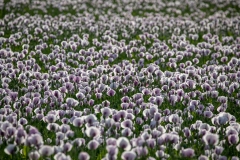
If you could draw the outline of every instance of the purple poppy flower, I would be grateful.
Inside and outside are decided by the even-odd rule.
[[[238,143],[239,142],[239,138],[238,134],[232,134],[228,136],[228,140],[229,144],[234,145]]]
[[[44,117],[45,121],[49,123],[54,123],[57,119],[56,115],[52,114],[48,114],[48,115]]]
[[[130,143],[128,139],[124,137],[119,137],[121,138],[118,138],[117,142],[117,146],[122,149],[129,151],[131,148],[131,147]]]
[[[179,123],[180,121],[180,116],[179,118],[178,114],[173,114],[169,116],[169,121],[173,123]]]
[[[203,141],[204,141],[206,145],[211,145],[209,146],[217,145],[219,140],[219,135],[210,133],[209,132],[207,133],[203,136]]]
[[[231,160],[239,160],[239,158],[235,156],[233,156]]]
[[[54,159],[57,160],[71,160],[71,158],[68,154],[68,156],[63,153],[59,152],[58,153],[54,155]]]
[[[203,115],[205,116],[203,117],[210,118],[213,116],[213,113],[210,111],[204,111]]]
[[[156,145],[156,140],[151,138],[146,141],[147,142],[147,146],[153,149]]]
[[[68,142],[64,144],[62,148],[64,153],[71,151],[72,147],[72,146],[73,145]]]
[[[86,97],[85,96],[82,92],[78,92],[76,95],[77,99],[82,100]]]
[[[95,137],[98,137],[100,134],[100,130],[97,128],[92,126],[86,129],[86,133],[88,137],[93,137],[91,138]]]
[[[18,150],[19,150],[17,146],[13,144],[8,144],[8,145],[4,150],[5,153],[9,155],[12,155],[18,152]]]
[[[215,146],[215,152],[218,156],[219,155],[223,152],[224,148],[221,146]]]
[[[16,101],[18,98],[18,92],[11,92],[10,95],[10,97],[12,101]]]
[[[136,157],[136,153],[132,151],[124,151],[121,156],[122,159],[125,160],[134,160]]]
[[[107,95],[111,97],[115,95],[116,93],[117,92],[112,89],[111,89],[107,91]]]
[[[206,157],[208,156],[202,155],[198,157],[198,160],[208,160],[210,158]]]
[[[41,148],[39,150],[40,155],[45,157],[46,156],[51,156],[54,152],[54,151],[53,147],[46,145],[45,145],[41,146]]]
[[[121,127],[124,128],[132,128],[132,124],[133,125],[131,120],[127,119],[128,120],[124,120],[121,124]]]
[[[146,156],[148,155],[148,151],[147,147],[136,147],[135,150],[132,150],[136,152],[139,157]]]
[[[111,145],[116,146],[117,144],[117,140],[114,138],[108,138],[106,141],[107,145]]]
[[[41,135],[37,134],[35,134],[31,135],[31,136],[27,138],[27,142],[30,146],[31,145],[37,146],[37,147],[42,145],[43,144],[43,140]]]
[[[156,151],[155,155],[159,158],[163,158],[165,155],[164,151],[160,150]]]
[[[88,115],[85,119],[85,120],[90,126],[95,125],[93,124],[97,122],[97,117],[93,114]]]
[[[93,150],[97,149],[99,145],[100,145],[98,141],[94,140],[93,140],[89,141],[89,142],[87,146],[88,146],[88,149]]]
[[[194,150],[192,148],[189,148],[181,150],[181,155],[184,157],[188,157],[189,158],[195,156]]]
[[[89,154],[86,152],[80,152],[78,156],[78,160],[89,160],[90,158]]]
[[[68,133],[66,132],[70,130],[70,126],[66,124],[62,124],[59,129],[61,129],[59,130],[63,133]]]
[[[121,135],[127,137],[132,136],[133,133],[131,129],[129,128],[124,128],[121,133],[123,134]]]
[[[93,106],[94,104],[94,100],[92,99],[91,98],[88,102],[89,107],[90,106]]]
[[[118,148],[114,145],[108,145],[106,148],[108,152],[109,155],[114,156],[118,154]]]
[[[30,160],[38,160],[40,158],[40,154],[36,151],[33,151],[29,153],[28,156]]]
[[[72,123],[73,123],[73,125],[77,127],[81,127],[84,123],[84,122],[83,118],[79,117],[81,118],[75,118]]]
[[[110,117],[108,116],[111,115],[112,112],[110,108],[106,107],[105,107],[101,109],[101,112],[104,118]]]

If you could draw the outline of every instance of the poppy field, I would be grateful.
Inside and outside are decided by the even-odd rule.
[[[0,0],[0,160],[126,160],[227,160],[239,160],[240,154],[240,144],[239,140],[240,126],[240,1],[235,0],[178,0],[67,0]]]

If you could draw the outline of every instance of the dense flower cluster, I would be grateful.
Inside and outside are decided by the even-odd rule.
[[[0,3],[1,12],[0,27],[0,154],[5,160],[10,155],[15,159],[27,159],[36,160],[41,158],[45,159],[66,160],[77,159],[81,160],[98,159],[112,160],[117,159],[131,160],[138,159],[171,159],[190,158],[202,160],[213,159],[226,159],[239,160],[240,145],[239,141],[240,127],[240,29],[240,1],[217,1],[207,2],[200,0],[191,1],[185,0],[176,1],[136,0],[66,0],[38,1],[12,0]]]

